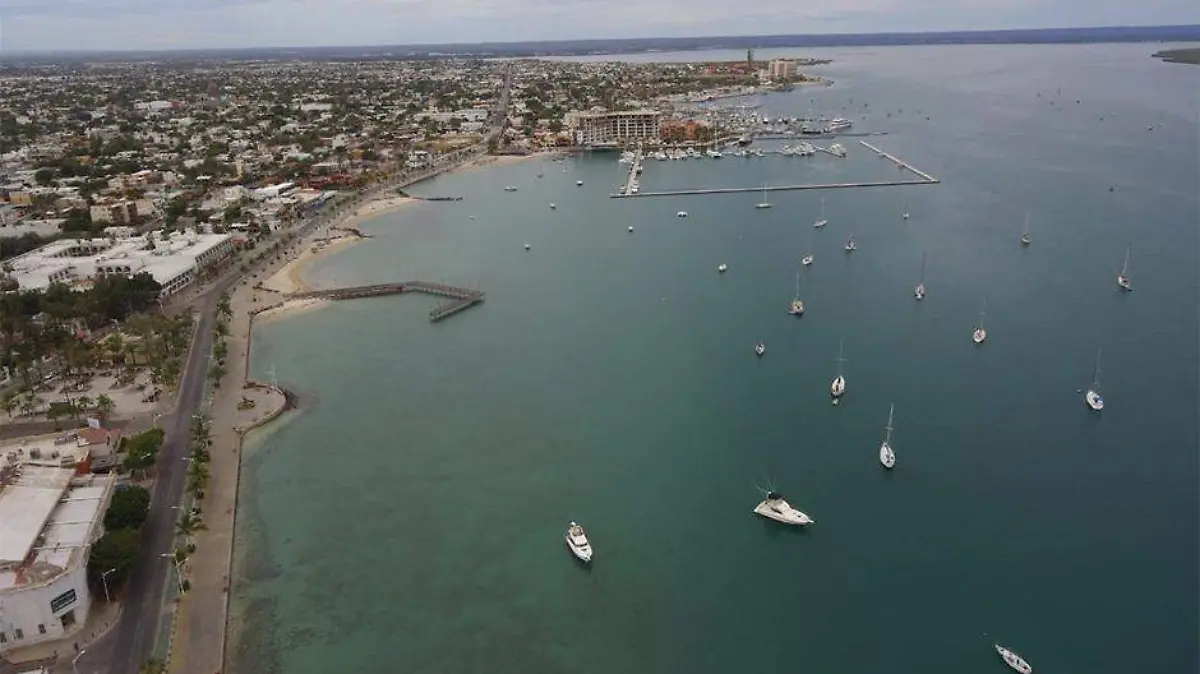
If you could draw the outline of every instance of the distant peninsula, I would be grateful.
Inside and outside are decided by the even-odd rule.
[[[1154,53],[1152,56],[1160,59],[1167,63],[1179,63],[1196,65],[1200,65],[1200,47],[1188,48],[1165,50]]]

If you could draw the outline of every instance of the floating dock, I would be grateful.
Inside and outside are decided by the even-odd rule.
[[[414,292],[449,298],[453,301],[445,305],[439,306],[430,312],[430,322],[436,322],[483,302],[485,297],[483,292],[449,285],[416,281],[397,283],[368,285],[294,293],[286,296],[290,299],[326,299],[338,301]]]
[[[863,181],[858,182],[803,184],[775,186],[687,189],[650,192],[640,191],[636,194],[625,193],[609,194],[610,198],[627,198],[746,193],[767,191],[772,192],[811,190],[823,190],[874,187],[892,187],[940,184],[939,179],[864,141],[858,142],[879,156],[893,161],[900,168],[911,172],[916,175],[917,179],[901,180]],[[829,150],[821,148],[824,152]]]

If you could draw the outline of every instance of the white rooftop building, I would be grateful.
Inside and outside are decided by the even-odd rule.
[[[0,652],[68,636],[86,623],[91,600],[87,584],[86,569],[90,547],[103,533],[102,519],[112,495],[115,482],[110,476],[78,475],[72,469],[24,464],[13,452],[0,457]]]
[[[44,289],[53,283],[63,283],[77,288],[85,288],[96,278],[111,275],[131,276],[143,272],[150,273],[162,287],[161,296],[166,297],[179,291],[193,281],[199,268],[222,260],[234,253],[234,245],[230,236],[223,234],[206,234],[190,232],[177,232],[167,235],[161,232],[127,238],[63,240],[56,241],[7,261],[11,269],[10,276],[16,279],[21,289]]]

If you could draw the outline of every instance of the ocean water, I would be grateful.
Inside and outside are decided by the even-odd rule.
[[[1160,45],[908,47],[815,50],[835,60],[819,69],[837,84],[756,99],[769,114],[804,115],[810,108],[854,119],[856,131],[887,131],[869,141],[942,179],[940,185],[829,191],[824,230],[813,231],[821,193],[772,193],[773,210],[754,210],[760,194],[609,200],[624,171],[611,155],[523,163],[444,176],[414,191],[466,197],[463,202],[422,204],[364,225],[374,239],[315,263],[309,280],[329,286],[417,279],[478,287],[487,302],[437,325],[426,320],[434,298],[402,296],[341,303],[263,326],[255,335],[251,368],[300,392],[306,407],[260,438],[244,460],[234,601],[240,640],[229,664],[236,672],[829,672],[1002,672],[990,643],[1007,643],[1044,673],[1192,672],[1198,659],[1198,392],[1200,303],[1200,69],[1148,58]],[[899,171],[846,137],[850,156],[647,163],[642,187],[739,186],[899,177]],[[769,485],[817,520],[804,531],[786,530],[750,513]],[[591,568],[574,563],[560,538],[570,519],[586,525],[597,553]],[[894,472],[882,471],[876,453],[891,403],[896,404]],[[1100,347],[1105,412],[1092,414],[1081,400]],[[803,276],[804,317],[785,314],[810,236],[817,261]],[[839,341],[845,342],[848,391],[841,406],[828,402]],[[1114,281],[1128,245],[1135,292],[1121,294]],[[969,339],[984,299],[989,341],[978,348]],[[928,256],[926,301],[912,300],[923,253]],[[1017,243],[1026,212],[1035,243]],[[860,250],[849,257],[840,248],[852,233]]]

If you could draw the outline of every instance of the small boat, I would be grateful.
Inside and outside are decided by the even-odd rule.
[[[518,190],[519,189],[515,186],[508,185],[510,186],[504,186],[503,190],[507,192],[514,192]]]
[[[1120,273],[1117,278],[1117,284],[1123,291],[1132,291],[1132,285],[1131,280],[1128,274],[1129,259],[1130,253],[1129,247],[1127,246],[1124,262]]]
[[[1031,234],[1029,230],[1029,216],[1026,212],[1024,223],[1024,227],[1020,239],[1021,244],[1024,246],[1030,245],[1032,241]]]
[[[907,201],[905,198],[904,203],[902,210],[902,219],[905,220],[909,219],[909,213],[907,210]]]
[[[679,211],[675,214],[677,218],[684,218],[688,217],[688,213],[685,211]]]
[[[796,289],[794,298],[789,306],[788,315],[799,316],[803,315],[805,309],[804,304],[799,298],[800,290],[800,275],[798,272],[796,278]]]
[[[850,236],[847,240],[844,247],[845,252],[849,253],[853,252],[857,250],[856,241],[854,236]]]
[[[727,271],[727,264],[723,263],[720,263],[717,269],[719,273],[723,273]]]
[[[634,227],[633,226],[629,226],[627,230],[627,231],[631,233],[634,231]]]
[[[582,180],[577,180],[576,183],[577,186],[581,186],[584,184]]]
[[[564,536],[565,540],[570,550],[575,557],[586,563],[590,563],[593,555],[593,550],[582,526],[572,520]]]
[[[981,308],[979,322],[973,333],[973,340],[975,344],[981,344],[987,339],[987,333],[984,327],[983,322],[986,306],[986,299],[983,303],[983,308]]]
[[[764,355],[765,351],[765,346],[763,342],[759,341],[756,345],[754,350],[755,350],[756,355],[760,357]]]
[[[926,253],[923,252],[921,274],[919,282],[914,290],[914,295],[917,301],[923,300],[926,295],[926,287],[924,280],[926,261]]]
[[[808,246],[808,252],[801,260],[801,264],[805,266],[811,266],[814,260],[813,248],[812,241],[812,235],[810,231]]]
[[[556,209],[556,204],[552,202],[552,203],[549,204],[549,208],[552,210]]]
[[[525,243],[524,249],[527,251],[531,249],[531,245],[527,243],[526,245]]]
[[[1090,408],[1095,411],[1102,411],[1104,407],[1104,400],[1099,391],[1100,389],[1099,382],[1101,350],[1098,349],[1094,365],[1093,377],[1085,395],[1085,401]]]
[[[837,143],[832,143],[827,150],[828,153],[832,155],[843,159],[846,155],[846,151],[845,147]]]
[[[825,216],[825,199],[823,196],[821,199],[821,214],[819,219],[814,222],[813,227],[816,228],[823,228],[827,223]]]
[[[998,644],[994,644],[994,648],[1008,666],[1021,674],[1032,674],[1033,668],[1020,656],[1014,652]]]
[[[754,508],[754,513],[772,520],[785,524],[796,526],[805,526],[815,522],[809,516],[790,505],[781,494],[769,490],[764,500]]]
[[[837,375],[832,381],[830,390],[832,396],[835,400],[835,405],[837,400],[845,392],[846,384],[842,371],[844,360],[843,342],[839,341],[838,371]]]
[[[543,177],[543,174],[540,170],[536,175],[536,177],[540,179],[541,178]]]
[[[885,438],[880,447],[879,454],[879,459],[884,468],[891,469],[895,466],[896,456],[890,445],[891,436],[893,429],[892,425],[894,412],[894,404],[892,404],[890,409]]]
[[[772,207],[772,204],[766,200],[766,194],[767,190],[765,185],[763,188],[763,200],[754,207],[757,209],[768,209]]]

